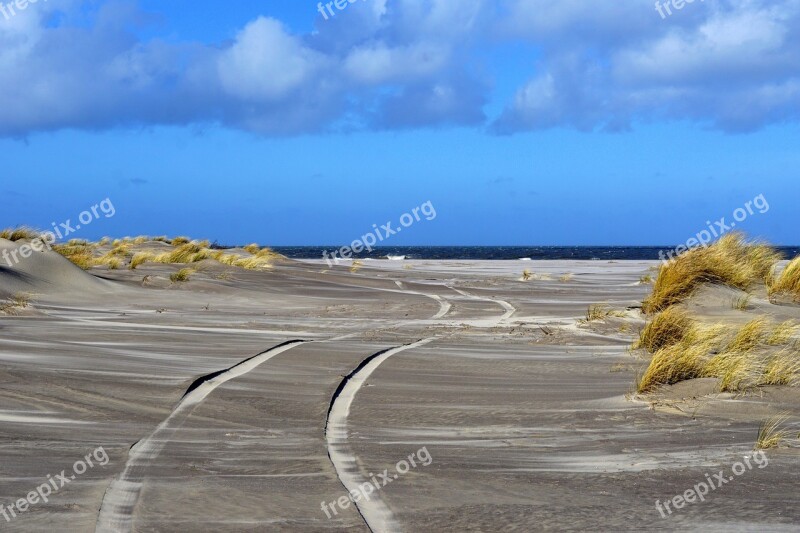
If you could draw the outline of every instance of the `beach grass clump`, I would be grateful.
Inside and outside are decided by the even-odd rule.
[[[574,276],[572,273],[567,273],[563,275],[558,279],[562,282],[571,282]]]
[[[187,237],[183,236],[179,236],[172,239],[170,243],[174,246],[179,246],[190,243],[191,239]]]
[[[676,345],[663,348],[654,354],[650,363],[644,374],[639,379],[637,383],[637,392],[642,393],[651,392],[661,386],[674,384],[686,380],[699,378],[704,376],[703,367],[704,369],[703,358],[707,353],[702,346],[688,346]]]
[[[638,349],[644,348],[649,352],[654,353],[665,347],[674,345],[682,341],[690,332],[693,326],[693,321],[682,307],[673,306],[657,314],[646,324],[633,348]]]
[[[184,282],[188,281],[195,270],[190,268],[183,268],[170,275],[170,279],[173,283]]]
[[[793,432],[784,426],[789,417],[786,413],[768,418],[760,425],[759,430],[754,448],[756,450],[764,450],[778,448],[792,438]]]
[[[21,226],[16,228],[8,228],[0,231],[0,238],[12,241],[32,240],[41,238],[41,232],[29,227]]]
[[[733,299],[732,304],[732,308],[736,310],[742,311],[746,311],[749,307],[750,301],[753,296],[747,293],[743,293],[743,294]]]
[[[704,283],[716,283],[726,285],[746,291],[759,282],[765,283],[769,278],[773,267],[781,258],[780,254],[771,247],[764,244],[747,241],[739,232],[726,235],[710,246],[691,249],[660,267],[652,292],[643,303],[643,311],[648,314],[656,313],[689,297]]]
[[[587,322],[591,322],[603,319],[610,316],[624,318],[626,315],[624,311],[614,310],[605,304],[594,304],[589,306],[584,321]]]
[[[522,281],[529,281],[534,278],[533,277],[533,272],[528,269],[527,269],[523,271],[522,276]]]
[[[154,256],[153,261],[155,262],[173,264],[186,264],[195,263],[206,259],[210,259],[214,257],[215,253],[208,248],[208,241],[203,241],[199,242],[193,241],[191,242],[182,244],[177,247],[171,252],[165,252]]]
[[[4,301],[0,302],[0,313],[11,315],[15,315],[20,310],[30,306],[30,295],[26,293],[17,293]]]
[[[788,350],[782,350],[768,358],[765,364],[763,375],[763,382],[765,385],[788,386],[793,386],[797,384],[800,376],[800,359],[795,351]]]
[[[788,320],[777,325],[773,328],[766,341],[767,344],[772,346],[783,345],[787,344],[792,341],[800,328],[793,320]]]
[[[93,252],[94,248],[91,244],[71,244],[53,246],[53,250],[58,253],[83,270],[90,270],[96,263]]]
[[[800,257],[797,257],[789,263],[780,275],[775,275],[773,270],[769,285],[769,292],[770,296],[778,294],[785,294],[790,296],[796,301],[800,301]]]
[[[251,254],[256,255],[261,249],[259,245],[255,243],[253,243],[243,247],[244,250]]]
[[[740,328],[731,342],[726,346],[725,350],[731,352],[748,352],[762,344],[766,344],[771,330],[769,321],[764,317],[759,317],[749,322]]]
[[[246,258],[241,258],[233,261],[232,266],[236,266],[248,270],[266,270],[271,269],[274,265],[272,260],[268,258],[256,256]]]
[[[795,351],[788,349],[775,349],[776,346],[786,346],[792,338],[785,332],[792,331],[785,323],[773,327],[765,317],[757,318],[739,327],[722,324],[703,324],[690,318],[681,310],[670,308],[655,317],[646,327],[634,348],[644,348],[654,351],[650,364],[637,384],[637,389],[640,393],[651,392],[660,386],[671,385],[683,380],[699,378],[718,378],[721,392],[734,392],[767,385],[795,385],[800,377],[800,359]]]
[[[132,270],[134,270],[143,264],[150,262],[155,262],[156,254],[152,252],[137,252],[132,256],[129,267]]]

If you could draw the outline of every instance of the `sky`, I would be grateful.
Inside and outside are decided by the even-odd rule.
[[[696,0],[690,3],[616,0],[602,4],[580,0],[338,0],[343,9],[305,0],[170,1],[140,0],[42,0],[12,8],[3,0],[0,20],[0,227],[25,224],[48,230],[109,198],[115,213],[85,225],[71,236],[186,235],[227,244],[304,245],[346,244],[427,202],[435,207],[436,218],[420,220],[386,245],[656,245],[683,243],[724,216],[729,225],[737,209],[763,198],[735,228],[781,245],[800,245],[796,219],[800,194],[800,0]]]

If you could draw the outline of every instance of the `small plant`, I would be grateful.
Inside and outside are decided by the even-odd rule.
[[[353,273],[357,273],[363,266],[363,261],[359,260],[354,260],[350,268],[350,272]]]
[[[30,306],[30,295],[23,293],[17,293],[3,302],[0,302],[0,312],[7,314],[14,315],[20,309],[26,308]]]
[[[559,278],[561,282],[568,282],[572,280],[574,276],[572,273],[566,273]]]
[[[148,252],[138,252],[131,258],[130,269],[135,270],[139,266],[147,262],[153,261],[156,257],[154,253]]]
[[[254,255],[258,253],[261,250],[259,245],[254,243],[246,246],[243,249],[250,253]]]
[[[178,271],[170,275],[170,280],[174,283],[181,282],[185,282],[189,280],[191,276],[196,270],[188,268],[183,268]]]
[[[171,244],[174,246],[178,246],[190,243],[192,241],[187,237],[182,236],[180,237],[176,237],[172,239]]]
[[[767,283],[770,296],[777,294],[788,294],[796,301],[800,301],[800,256],[791,261],[783,271],[780,276],[776,276],[775,269],[771,272],[770,277]]]
[[[744,293],[733,300],[732,304],[732,308],[736,310],[743,311],[749,309],[749,305],[751,297],[751,294]]]
[[[760,427],[754,449],[757,450],[765,450],[780,447],[783,443],[791,438],[792,434],[790,430],[783,427],[789,418],[787,414],[782,414],[770,418],[763,422]]]
[[[647,274],[640,277],[639,282],[641,284],[652,284],[653,282],[653,278],[651,275]]]
[[[530,281],[533,277],[533,272],[527,269],[523,271],[522,276],[522,281]]]
[[[626,315],[623,311],[613,310],[608,306],[604,304],[594,304],[589,306],[586,316],[585,321],[590,322],[603,319],[609,316],[624,318]]]

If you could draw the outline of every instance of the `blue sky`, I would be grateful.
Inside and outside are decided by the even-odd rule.
[[[800,204],[798,132],[800,106],[800,2],[744,0],[695,1],[662,20],[650,1],[621,0],[607,5],[575,0],[359,0],[324,20],[314,2],[291,0],[219,2],[53,0],[31,5],[7,19],[0,13],[0,194],[4,200],[0,226],[27,224],[44,228],[72,217],[108,196],[117,213],[80,230],[83,238],[145,234],[186,234],[227,243],[257,242],[275,245],[345,244],[429,200],[436,206],[437,219],[416,225],[391,241],[398,245],[465,245],[668,244],[681,242],[763,193],[770,211],[749,216],[739,227],[778,244],[798,244],[795,207]]]

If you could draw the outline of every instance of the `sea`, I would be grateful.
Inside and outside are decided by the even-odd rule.
[[[395,247],[380,247],[353,255],[359,259],[385,259],[389,258],[411,260],[599,260],[658,260],[660,253],[666,254],[675,247],[667,246],[618,246],[606,247],[584,246],[399,246]],[[341,247],[329,246],[279,246],[272,249],[290,258],[297,259],[322,259],[324,253],[331,253]],[[793,258],[800,255],[800,246],[778,248],[786,258]]]

